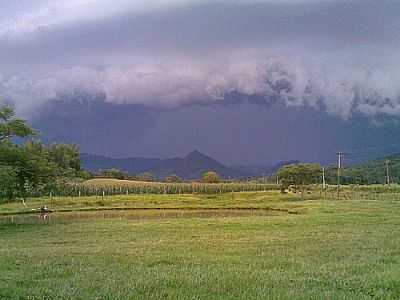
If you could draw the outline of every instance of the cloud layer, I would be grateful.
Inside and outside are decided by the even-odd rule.
[[[140,104],[150,106],[172,107],[186,104],[207,103],[222,101],[232,93],[240,94],[244,98],[257,97],[259,103],[275,101],[281,101],[287,105],[309,105],[348,118],[353,112],[360,112],[369,115],[383,114],[396,115],[400,114],[400,86],[397,80],[400,74],[397,66],[371,69],[353,66],[316,65],[308,65],[266,53],[250,51],[227,55],[215,54],[212,61],[186,60],[171,59],[163,63],[146,63],[127,66],[112,66],[99,69],[78,66],[67,69],[63,69],[32,79],[15,76],[0,76],[0,97],[11,100],[20,108],[29,110],[52,99],[81,90],[87,93],[104,95],[107,102]]]

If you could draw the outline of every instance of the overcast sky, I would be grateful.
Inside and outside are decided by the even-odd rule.
[[[284,107],[310,107],[339,119],[350,120],[357,114],[373,119],[382,115],[396,118],[400,113],[400,10],[400,1],[388,0],[196,0],[143,1],[135,0],[22,0],[16,1],[0,0],[0,96],[4,102],[14,103],[19,113],[28,116],[53,100],[78,90],[105,96],[105,101],[113,105],[131,104],[144,106],[150,109],[173,109],[189,105],[210,104],[226,100],[233,92],[245,99],[257,98],[257,103],[262,105],[277,101]]]
[[[172,106],[195,101],[205,102],[223,98],[225,94],[234,91],[249,95],[260,94],[267,98],[278,93],[281,99],[289,104],[316,103],[322,98],[329,111],[348,117],[354,109],[368,114],[381,113],[398,114],[399,92],[398,76],[400,63],[399,57],[400,5],[398,1],[353,0],[251,1],[163,1],[93,0],[47,1],[29,1],[4,1],[1,8],[0,55],[2,95],[26,105],[52,98],[58,92],[75,88],[106,93],[108,101]],[[277,83],[283,83],[287,88],[276,89]],[[29,92],[31,101],[25,97]]]

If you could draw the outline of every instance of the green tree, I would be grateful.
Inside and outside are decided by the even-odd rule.
[[[21,193],[25,189],[23,177],[27,172],[22,171],[26,163],[26,156],[23,149],[13,143],[13,138],[19,137],[23,138],[34,135],[35,133],[33,129],[27,125],[25,121],[20,119],[16,118],[14,110],[8,106],[2,106],[0,109],[0,184],[1,196],[4,198],[11,198]]]
[[[34,135],[35,131],[28,125],[27,125],[26,121],[19,119],[15,117],[15,111],[11,107],[7,106],[2,106],[4,107],[0,107],[0,142],[5,142],[3,141],[9,140],[15,137],[26,137]]]
[[[205,173],[204,173],[202,178],[202,182],[205,183],[219,183],[221,180],[220,176],[215,172],[213,171],[209,171]]]
[[[169,183],[179,183],[183,182],[182,178],[181,178],[178,176],[174,174],[172,175],[170,175],[166,177],[165,181]]]
[[[38,141],[29,140],[22,144],[16,144],[14,138],[27,138],[35,136],[35,131],[23,120],[16,118],[13,108],[6,106],[0,107],[0,197],[7,198],[19,197],[23,199],[30,195],[38,195],[58,184],[58,178],[68,176],[71,174],[78,174],[80,167],[79,150],[76,146],[62,145],[55,145],[47,147]]]
[[[48,147],[49,159],[54,162],[57,167],[57,175],[60,176],[70,178],[79,176],[82,170],[81,169],[80,151],[78,145],[58,144],[53,144]]]
[[[318,164],[294,164],[288,165],[280,168],[277,174],[281,183],[281,190],[285,189],[290,185],[294,185],[301,189],[302,198],[306,187],[306,186],[315,183],[319,183],[321,176],[321,166]]]
[[[24,199],[31,194],[40,192],[44,190],[48,184],[54,183],[55,173],[56,168],[54,164],[49,161],[47,149],[39,142],[30,141],[21,146],[6,142],[0,144],[0,165],[6,168],[12,168],[14,176],[11,177],[17,180],[13,183],[14,189],[14,195]]]
[[[100,175],[107,178],[119,179],[120,180],[126,179],[129,177],[128,174],[127,174],[120,170],[115,168],[113,168],[111,169],[101,170],[101,171]]]
[[[14,197],[14,194],[17,188],[17,174],[16,169],[10,166],[4,166],[0,165],[0,199],[10,199]]]
[[[155,177],[149,172],[143,172],[145,173],[141,173],[135,176],[134,179],[137,180],[142,181],[151,182],[155,181]]]

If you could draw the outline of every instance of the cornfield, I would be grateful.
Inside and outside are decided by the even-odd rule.
[[[237,183],[219,183],[215,184],[197,183],[173,183],[151,182],[145,182],[109,179],[95,179],[84,182],[80,184],[68,185],[56,191],[52,191],[52,195],[77,197],[82,196],[105,196],[129,194],[190,194],[194,193],[201,194],[215,194],[233,192],[264,191],[273,190],[278,190],[279,186],[272,184]]]

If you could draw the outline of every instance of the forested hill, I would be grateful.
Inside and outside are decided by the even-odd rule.
[[[383,157],[368,161],[359,165],[350,167],[344,168],[343,172],[343,180],[348,183],[372,184],[377,183],[381,184],[386,182],[386,161],[388,161],[388,166],[389,170],[390,180],[393,183],[400,183],[400,153],[398,154],[394,154],[389,156]],[[332,168],[331,173],[332,172],[334,168]],[[330,175],[334,176],[333,174]]]

